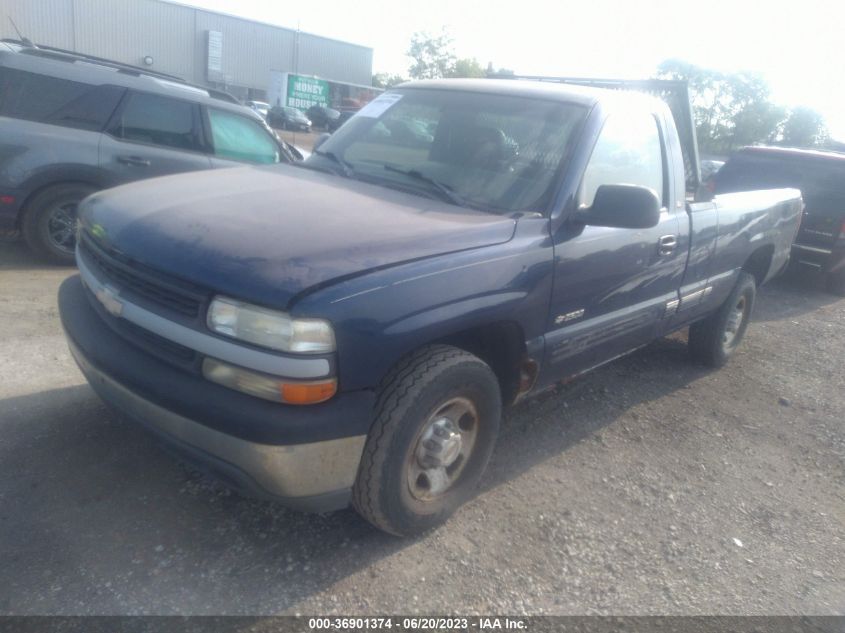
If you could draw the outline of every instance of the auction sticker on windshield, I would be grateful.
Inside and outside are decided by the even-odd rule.
[[[356,116],[360,116],[374,118],[378,118],[391,107],[402,98],[402,95],[397,93],[385,93],[377,97],[358,112]]]

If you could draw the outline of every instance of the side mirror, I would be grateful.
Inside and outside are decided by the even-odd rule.
[[[592,206],[579,212],[576,216],[577,221],[587,225],[617,228],[642,229],[651,228],[658,224],[660,216],[660,203],[657,196],[653,190],[643,186],[619,184],[620,185],[603,185],[598,188]]]
[[[313,144],[313,150],[317,150],[331,135],[327,131],[318,136],[315,140]]]

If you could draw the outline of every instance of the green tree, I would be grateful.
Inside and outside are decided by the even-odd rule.
[[[663,61],[658,68],[658,78],[688,80],[699,147],[704,153],[725,154],[740,146],[758,142],[773,142],[777,139],[781,125],[786,116],[786,110],[771,103],[769,86],[759,74],[745,72],[724,73],[704,68],[676,59]]]
[[[824,145],[828,139],[828,135],[824,119],[820,113],[808,107],[797,107],[790,112],[789,116],[783,124],[782,141],[785,145],[800,147],[814,147]]]
[[[445,30],[436,36],[423,32],[417,32],[413,34],[407,55],[412,61],[409,71],[410,77],[414,79],[429,79],[446,77],[455,64],[456,57],[452,49],[452,39]]]
[[[760,142],[771,144],[777,141],[787,113],[786,108],[766,102],[756,102],[748,105],[733,116],[733,127],[730,138],[730,147],[735,148]]]
[[[457,58],[453,49],[453,40],[445,30],[436,36],[426,32],[417,32],[413,34],[407,54],[412,63],[409,68],[409,74],[412,79],[457,78],[482,78],[494,73],[492,63],[488,64],[487,70],[482,67],[477,58]],[[497,70],[494,74],[507,75],[514,75],[513,70],[503,69]],[[374,86],[377,76],[382,84],[385,78],[377,74],[374,78]]]
[[[486,76],[486,72],[476,58],[465,58],[461,59],[457,59],[451,67],[449,68],[444,76],[452,78],[482,78]]]
[[[495,69],[492,62],[488,62],[488,65],[486,69],[486,76],[514,76],[515,72],[511,69],[503,68]]]
[[[728,99],[728,88],[720,73],[702,68],[678,59],[668,59],[658,66],[658,77],[663,79],[684,80],[688,82],[699,147],[702,152],[719,153],[718,145],[726,133],[726,127],[729,116],[725,106]]]
[[[407,79],[398,74],[391,74],[382,72],[374,74],[372,78],[372,83],[373,87],[384,89],[389,88],[407,81]]]
[[[753,73],[741,72],[723,76],[729,87],[729,93],[732,101],[729,108],[730,121],[725,139],[730,150],[746,145],[761,142],[773,143],[776,139],[787,113],[785,108],[773,104],[770,100],[770,90],[766,81],[760,75]]]

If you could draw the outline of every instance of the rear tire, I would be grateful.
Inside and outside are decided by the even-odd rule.
[[[39,192],[27,203],[22,222],[22,231],[29,248],[43,260],[53,264],[70,265],[74,263],[74,254],[77,218],[76,213],[79,202],[96,190],[88,185],[71,183],[51,186]]]
[[[730,359],[741,341],[749,323],[756,296],[756,279],[751,275],[742,271],[735,287],[716,313],[705,319],[690,326],[688,344],[691,355],[697,361],[712,367],[721,367]]]
[[[498,432],[502,406],[500,389],[495,375],[487,364],[468,352],[449,346],[438,345],[422,348],[398,364],[382,382],[377,397],[375,419],[367,440],[353,491],[353,506],[364,518],[383,531],[400,536],[419,534],[443,522],[471,496],[490,458]]]

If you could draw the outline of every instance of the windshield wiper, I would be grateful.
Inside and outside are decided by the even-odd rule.
[[[356,170],[346,161],[333,152],[325,150],[315,149],[311,153],[327,158],[336,164],[341,167],[344,176],[352,178]]]
[[[447,185],[415,169],[405,170],[385,163],[384,170],[401,174],[427,184],[441,195],[441,198],[458,206],[468,207],[467,202]]]

